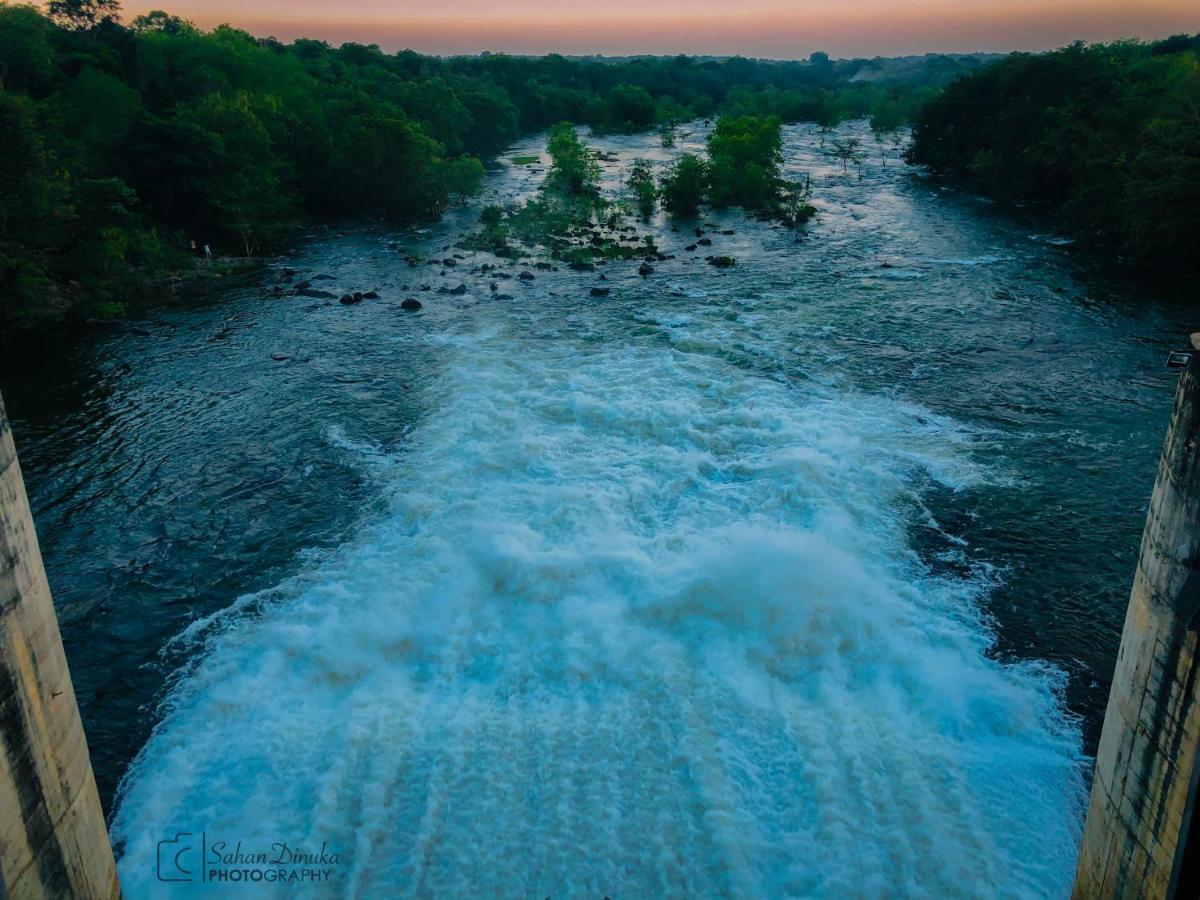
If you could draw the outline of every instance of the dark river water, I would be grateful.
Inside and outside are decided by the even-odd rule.
[[[873,155],[858,174],[826,159],[811,127],[786,130],[788,170],[812,173],[819,218],[801,234],[728,211],[698,220],[714,245],[687,253],[697,222],[656,224],[666,261],[641,278],[635,261],[605,265],[609,297],[590,297],[599,273],[536,270],[532,282],[476,271],[488,255],[463,253],[456,267],[408,266],[406,255],[449,256],[479,203],[416,233],[357,227],[313,235],[280,264],[334,291],[378,289],[382,298],[357,305],[271,294],[272,275],[199,308],[163,310],[133,329],[6,349],[0,371],[127,896],[164,896],[155,874],[155,845],[176,832],[204,832],[251,848],[279,841],[340,851],[334,885],[279,894],[495,896],[1064,896],[1069,888],[1089,773],[1175,378],[1163,358],[1197,324],[1163,294],[1106,282],[1048,233]],[[481,203],[531,196],[544,170],[501,161]],[[647,136],[593,140],[620,161],[604,163],[609,193],[634,156],[672,157]],[[705,265],[704,252],[735,255],[733,270]],[[705,135],[694,126],[679,149],[698,148]],[[399,309],[406,295],[424,301],[418,314]],[[540,153],[532,138],[511,152]]]

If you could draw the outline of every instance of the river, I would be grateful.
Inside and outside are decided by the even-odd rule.
[[[483,204],[532,196],[545,168],[500,160],[481,198],[427,229],[396,232],[365,225],[315,232],[280,264],[335,291],[378,289],[382,298],[356,305],[270,293],[271,276],[201,307],[163,310],[135,327],[7,350],[0,369],[127,897],[186,895],[198,886],[159,882],[156,844],[184,831],[258,848],[278,842],[339,852],[333,886],[275,889],[304,896],[1064,896],[1068,894],[1094,750],[1174,380],[1162,359],[1195,324],[1168,297],[1107,280],[1030,222],[932,184],[893,159],[884,165],[866,128],[850,124],[871,153],[860,174],[827,158],[811,125],[785,129],[788,172],[811,172],[819,218],[799,233],[731,211],[698,220],[714,246],[687,253],[696,223],[655,222],[663,260],[644,278],[633,261],[604,266],[609,296],[589,296],[599,274],[541,270],[489,290],[488,255],[464,253],[455,267],[409,266],[409,255],[448,256]],[[649,136],[603,137],[605,190],[615,194],[630,160],[699,149],[705,129],[692,124],[673,151]],[[736,256],[731,270],[705,265],[704,252]],[[508,155],[542,153],[532,138]]]

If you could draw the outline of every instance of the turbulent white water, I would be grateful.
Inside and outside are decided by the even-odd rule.
[[[907,542],[924,483],[963,488],[992,477],[969,459],[970,433],[924,410],[885,399],[766,378],[720,353],[721,318],[692,319],[677,296],[626,325],[663,333],[657,340],[595,340],[586,322],[548,305],[493,307],[436,341],[445,363],[425,402],[429,412],[402,448],[370,451],[370,467],[389,497],[387,512],[340,550],[208,630],[204,652],[173,690],[164,719],[129,774],[114,825],[127,897],[190,895],[197,885],[164,885],[155,878],[156,842],[182,831],[251,846],[282,841],[343,854],[333,885],[294,893],[361,897],[976,896],[1063,896],[1069,888],[1082,794],[1078,732],[1061,716],[1050,671],[989,659],[990,634],[974,603],[988,582],[935,579]]]

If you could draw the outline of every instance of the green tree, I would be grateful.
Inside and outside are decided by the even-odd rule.
[[[640,213],[645,219],[653,213],[657,192],[653,171],[653,164],[648,159],[638,158],[632,164],[627,182],[627,186],[637,205]]]
[[[641,86],[622,84],[612,88],[607,103],[611,120],[615,126],[629,132],[644,130],[654,125],[657,119],[657,108],[653,97]]]
[[[964,75],[922,106],[915,116],[908,160],[1000,200],[1042,209],[1058,227],[1077,236],[1082,243],[1134,268],[1192,270],[1198,265],[1194,247],[1200,245],[1200,100],[1200,58],[1195,40],[1169,40],[1151,45],[1130,41],[1093,45],[1076,44],[1048,54],[1015,54],[987,68]]]
[[[131,24],[131,30],[138,32],[158,32],[171,35],[192,34],[198,33],[195,25],[180,17],[169,14],[161,10],[153,10],[148,13],[135,17]]]
[[[121,5],[119,0],[49,0],[47,7],[51,19],[65,28],[81,31],[93,29],[102,24],[119,20]]]
[[[450,199],[461,204],[469,197],[479,193],[486,176],[486,171],[480,161],[475,157],[464,155],[444,164],[442,169]]]
[[[580,140],[573,126],[568,123],[561,123],[551,130],[546,150],[553,161],[546,181],[552,189],[569,196],[584,194],[593,195],[597,193],[601,170],[593,152]]]
[[[781,122],[776,116],[721,117],[707,141],[710,164],[710,200],[717,206],[738,205],[754,209],[771,208],[777,203],[780,185],[780,166],[782,162]]]
[[[843,171],[847,173],[849,164],[859,165],[863,160],[861,149],[861,139],[854,137],[834,140],[828,154],[843,164]]]
[[[703,160],[692,154],[684,153],[674,162],[663,177],[660,194],[664,208],[673,214],[686,217],[695,216],[705,199],[709,180],[708,166]]]
[[[32,6],[0,4],[0,82],[11,91],[31,92],[41,97],[48,92],[56,74],[56,49],[51,40],[56,30],[51,23]]]
[[[62,225],[59,213],[70,213],[62,208],[67,188],[47,154],[38,127],[35,105],[27,99],[7,93],[0,86],[0,158],[5,162],[0,168],[0,337],[21,322],[37,321],[53,316],[60,301],[52,279],[46,245],[57,243]]]

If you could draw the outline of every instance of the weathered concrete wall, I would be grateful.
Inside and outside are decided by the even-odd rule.
[[[1101,738],[1076,879],[1075,898],[1191,897],[1199,858],[1185,864],[1187,830],[1195,798],[1200,717],[1197,676],[1197,633],[1180,607],[1196,595],[1200,575],[1188,580],[1200,567],[1200,356],[1198,352],[1178,384],[1174,413],[1158,469]]]
[[[49,590],[9,426],[0,399],[0,895],[20,900],[43,898],[116,898],[120,893],[113,858]]]

